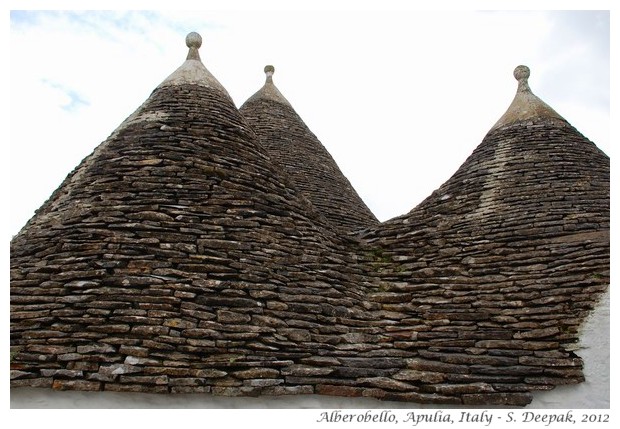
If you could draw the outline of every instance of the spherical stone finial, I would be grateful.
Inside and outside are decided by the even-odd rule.
[[[264,71],[266,75],[266,83],[273,83],[273,81],[272,77],[274,73],[275,69],[273,65],[266,65],[264,69]]]
[[[528,79],[530,75],[530,68],[524,65],[520,65],[515,68],[515,69],[513,73],[514,76],[517,81],[527,80]]]
[[[190,32],[186,37],[186,44],[188,48],[195,48],[197,49],[201,47],[202,43],[202,38],[199,33],[195,32]]]
[[[524,65],[519,65],[514,69],[513,75],[518,82],[518,92],[527,91],[531,91],[529,87],[528,79],[530,75],[530,68]]]

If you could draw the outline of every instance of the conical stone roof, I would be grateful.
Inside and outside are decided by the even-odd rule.
[[[377,267],[386,290],[385,295],[395,302],[401,298],[417,309],[416,328],[421,331],[418,337],[433,341],[437,346],[418,352],[425,361],[462,364],[445,378],[451,382],[485,382],[495,391],[510,395],[520,383],[525,391],[548,389],[550,385],[576,383],[583,380],[582,362],[573,352],[585,316],[609,284],[609,235],[610,215],[609,158],[558,114],[534,95],[527,84],[528,68],[520,66],[514,71],[520,87],[508,110],[454,175],[422,203],[406,214],[386,222],[363,237],[373,251],[381,256]]]
[[[451,178],[419,205],[406,214],[385,223],[369,235],[381,236],[398,227],[409,229],[412,222],[428,222],[433,219],[445,225],[449,218],[458,225],[459,232],[465,225],[478,233],[495,229],[505,231],[513,239],[519,228],[507,229],[507,222],[524,227],[530,222],[549,222],[560,215],[579,214],[588,219],[584,226],[568,227],[557,230],[549,229],[546,234],[562,235],[568,231],[592,228],[603,230],[608,229],[609,211],[609,157],[600,150],[550,107],[532,93],[528,85],[529,69],[519,65],[514,74],[519,82],[517,93],[508,110],[492,128],[472,154]],[[571,219],[563,216],[560,223]],[[408,241],[403,235],[402,241]]]
[[[304,375],[306,361],[325,365],[319,356],[338,349],[343,357],[354,354],[357,331],[366,332],[371,316],[362,300],[366,283],[347,246],[307,201],[290,188],[286,174],[273,165],[249,125],[239,113],[226,92],[199,59],[200,36],[193,32],[186,38],[190,53],[184,64],[158,86],[140,108],[72,172],[11,243],[11,319],[13,384],[60,389],[166,392],[210,392],[223,395],[313,393],[313,387],[294,381],[284,384],[284,377]]]
[[[285,169],[275,165],[269,152],[198,57],[199,35],[188,35],[189,58],[153,92],[143,105],[73,171],[11,243],[11,385],[60,389],[164,393],[205,392],[224,396],[306,394],[373,397],[378,399],[474,406],[529,404],[533,391],[583,381],[583,363],[574,350],[581,322],[609,282],[609,158],[530,92],[521,69],[519,90],[510,108],[453,177],[410,213],[370,229],[355,239],[342,233],[333,221],[300,192]],[[281,94],[268,87],[258,99],[287,105]]]
[[[288,173],[295,187],[303,192],[321,214],[325,216],[334,227],[345,233],[378,225],[378,221],[340,170],[333,158],[292,107],[273,82],[274,66],[265,66],[266,81],[263,87],[245,102],[239,110],[257,133],[260,141],[272,159],[276,163]]]

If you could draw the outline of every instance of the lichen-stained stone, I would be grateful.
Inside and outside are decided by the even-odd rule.
[[[454,176],[411,212],[379,225],[321,145],[270,81],[245,104],[240,115],[226,91],[199,59],[200,36],[192,32],[187,39],[188,59],[153,91],[150,97],[65,179],[11,243],[11,386],[51,389],[159,393],[205,393],[224,396],[320,394],[463,406],[524,406],[532,400],[531,392],[582,382],[584,361],[575,354],[580,326],[609,284],[609,158],[530,91],[525,68],[517,68],[518,90],[512,105]]]

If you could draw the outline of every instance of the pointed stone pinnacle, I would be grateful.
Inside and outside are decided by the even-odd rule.
[[[540,120],[538,121],[558,120],[568,125],[565,119],[539,98],[532,92],[529,86],[528,79],[530,75],[530,70],[527,66],[519,65],[514,70],[513,75],[518,82],[518,87],[514,98],[508,109],[504,114],[491,129],[491,130],[514,123],[525,121]]]
[[[202,44],[202,37],[196,32],[190,32],[186,37],[186,44],[189,49],[187,59],[200,60],[200,57],[198,51]]]
[[[519,84],[518,91],[531,91],[528,83],[528,79],[530,75],[530,68],[524,65],[519,65],[514,69],[513,75]]]

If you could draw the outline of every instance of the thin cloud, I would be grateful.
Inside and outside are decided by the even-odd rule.
[[[67,87],[59,83],[50,81],[43,78],[42,83],[51,89],[57,91],[61,97],[58,104],[62,109],[72,113],[81,108],[89,106],[91,104],[84,97],[75,90]]]

